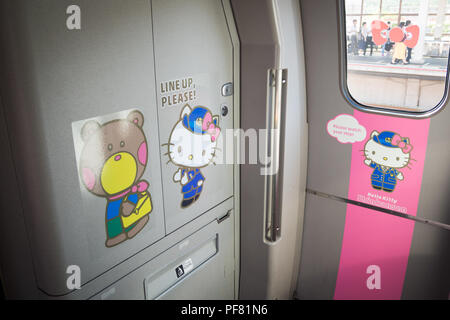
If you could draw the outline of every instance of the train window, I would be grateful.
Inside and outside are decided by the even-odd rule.
[[[448,94],[448,74],[450,39],[450,0],[340,0],[341,13],[342,55],[343,70],[342,87],[345,95],[356,108],[369,111],[418,117],[427,116],[436,112],[444,105]]]

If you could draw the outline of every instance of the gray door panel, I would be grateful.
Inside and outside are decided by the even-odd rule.
[[[448,124],[450,120],[450,108],[448,102],[444,109],[439,113],[431,118],[428,140],[426,159],[423,174],[422,186],[419,201],[418,212],[418,216],[450,225],[450,199],[449,195],[450,185],[450,144],[448,140],[450,136],[450,127]]]
[[[333,299],[338,274],[346,216],[347,204],[343,202],[308,194],[306,203],[300,271],[296,295],[300,299]],[[450,277],[448,273],[450,266],[450,233],[444,229],[421,223],[415,223],[413,236],[403,288],[402,299],[447,299],[450,291]],[[381,270],[381,284],[383,288],[383,270]],[[366,266],[357,266],[363,273]],[[386,214],[373,211],[373,214]],[[411,223],[407,220],[403,219],[405,223]]]
[[[339,196],[346,197],[348,189],[350,167],[351,145],[344,145],[337,143],[335,139],[329,136],[326,130],[326,125],[328,121],[343,113],[352,113],[352,109],[341,93],[339,85],[340,81],[338,34],[337,10],[335,1],[302,1],[301,3],[304,32],[306,69],[307,79],[309,142],[307,188]],[[320,23],[320,21],[327,21],[327,23]]]
[[[326,128],[328,121],[340,114],[353,114],[353,109],[343,96],[340,86],[340,72],[345,71],[340,65],[339,26],[337,1],[327,1],[307,0],[301,2],[302,16],[304,32],[308,103],[309,143],[307,189],[343,198],[348,198],[350,169],[352,149],[350,144],[341,144],[328,135]],[[297,294],[300,298],[309,299],[333,298],[345,221],[346,204],[325,198],[308,195],[305,216],[300,275]],[[402,297],[406,299],[419,298],[432,298],[447,299],[450,287],[448,277],[449,249],[449,230],[416,222],[410,252]],[[444,109],[431,118],[422,183],[416,216],[450,225],[450,203],[448,195],[450,188],[450,145],[447,140],[450,135],[450,109],[447,104]],[[379,211],[372,211],[376,214],[386,214]]]
[[[402,299],[437,299],[448,300],[450,292],[450,275],[448,271],[450,270],[450,231],[428,225],[417,223],[415,225],[414,232],[403,290]]]
[[[309,141],[309,150],[307,188],[346,198],[348,190],[351,160],[351,144],[338,144],[335,139],[329,136],[326,130],[326,123],[341,113],[352,114],[353,109],[341,92],[340,84],[340,72],[344,72],[340,66],[340,56],[334,53],[339,52],[339,25],[336,1],[307,1],[301,2],[304,30],[308,101]],[[423,174],[422,187],[417,215],[429,219],[450,224],[449,203],[447,194],[450,186],[450,144],[446,141],[450,133],[450,128],[447,124],[450,118],[450,111],[448,107],[431,118],[425,166]],[[330,27],[337,31],[330,33]],[[327,21],[326,25],[320,21]]]
[[[221,91],[224,84],[233,82],[233,48],[221,1],[173,1],[170,6],[164,1],[152,1],[155,46],[156,72],[156,81],[158,88],[158,104],[159,126],[161,141],[161,158],[167,233],[171,232],[233,195],[233,165],[211,164],[199,169],[205,178],[202,192],[198,200],[187,208],[181,208],[183,197],[180,183],[174,181],[174,175],[180,167],[169,161],[168,146],[162,144],[169,143],[169,138],[176,123],[180,120],[180,116],[184,106],[188,103],[192,109],[198,106],[209,108],[213,116],[220,115],[218,125],[221,129],[218,144],[217,157],[226,153],[225,146],[220,145],[226,130],[233,128],[233,96],[223,96]],[[195,99],[171,105],[161,99],[182,91],[161,92],[161,86],[172,80],[191,78],[193,82],[191,89],[195,91]],[[229,113],[225,116],[221,116],[221,106],[227,106]],[[178,17],[190,17],[186,20]]]
[[[296,295],[298,299],[333,299],[339,265],[342,242],[345,224],[346,204],[329,199],[319,197],[314,195],[308,194],[306,198],[304,225],[302,244],[302,253],[300,261],[300,270]]]

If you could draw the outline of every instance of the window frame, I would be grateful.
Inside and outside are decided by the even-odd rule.
[[[444,92],[442,98],[436,106],[424,111],[410,111],[391,108],[393,109],[365,105],[357,101],[351,94],[348,88],[347,77],[348,67],[347,54],[347,34],[346,23],[345,0],[338,0],[338,31],[340,63],[340,82],[341,92],[349,104],[354,108],[360,111],[365,112],[390,116],[419,119],[426,118],[433,116],[444,109],[448,102],[449,91],[450,52],[447,58],[447,67],[446,78],[444,88]],[[401,108],[405,106],[398,106]]]

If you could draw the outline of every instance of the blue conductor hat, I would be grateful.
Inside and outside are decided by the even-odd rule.
[[[388,131],[384,131],[379,134],[380,135],[375,135],[373,138],[374,141],[382,145],[389,147],[397,147],[392,144],[392,142],[393,138],[395,134],[396,133]]]
[[[399,135],[393,132],[388,131],[384,131],[379,134],[380,135],[375,135],[373,138],[374,141],[384,146],[390,147],[394,148],[395,147],[403,148],[404,152],[409,152],[412,148],[409,143],[409,139],[407,138],[402,137]]]
[[[189,115],[184,115],[182,124],[183,123],[184,127],[191,131],[191,132],[204,134],[206,131],[204,127],[203,129],[203,121],[208,112],[210,114],[209,110],[203,107],[195,107]],[[212,121],[216,126],[217,124],[217,119],[213,119]]]

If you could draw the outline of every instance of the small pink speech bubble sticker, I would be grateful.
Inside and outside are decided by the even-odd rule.
[[[329,135],[337,139],[341,144],[349,143],[353,143],[363,141],[366,137],[367,133],[365,128],[359,124],[358,120],[351,115],[347,114],[341,114],[330,120],[327,124],[327,131]]]

